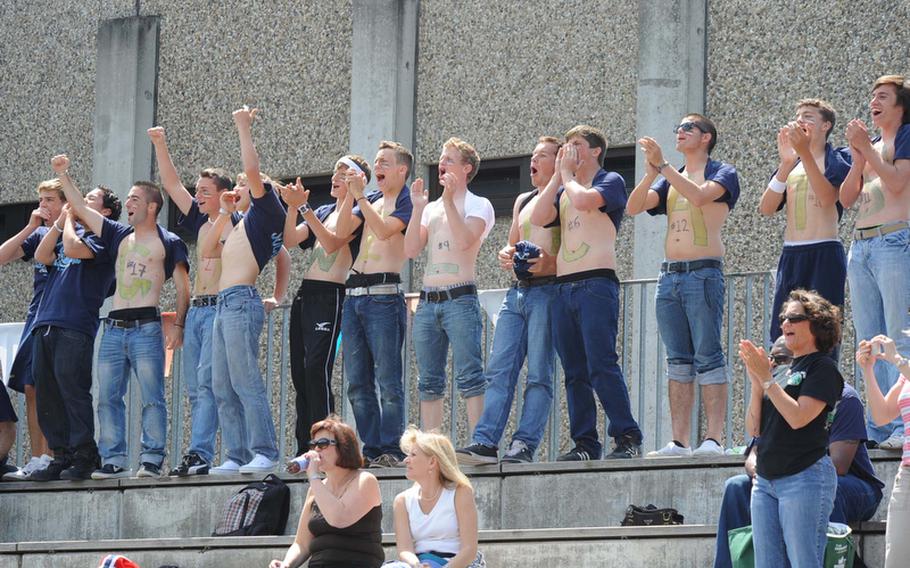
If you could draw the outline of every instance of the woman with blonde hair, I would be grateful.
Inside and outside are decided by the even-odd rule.
[[[432,432],[423,432],[412,426],[402,435],[400,446],[405,455],[406,477],[414,482],[413,486],[395,497],[393,512],[399,561],[385,564],[391,568],[482,568],[486,566],[482,554],[478,552],[477,512],[472,485],[458,467],[454,447],[446,436]]]

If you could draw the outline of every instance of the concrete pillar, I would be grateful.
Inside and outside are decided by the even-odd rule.
[[[705,102],[706,43],[707,8],[705,0],[663,0],[659,2],[639,2],[639,57],[636,114],[636,139],[650,135],[661,145],[666,159],[676,166],[682,164],[682,157],[675,149],[675,138],[670,130],[688,112],[703,112]],[[646,345],[640,364],[636,345],[633,368],[629,372],[646,381],[643,392],[648,393],[643,416],[639,417],[647,439],[646,448],[659,447],[669,440],[669,415],[666,400],[666,386],[658,356],[658,343],[653,303],[654,284],[635,293],[634,326],[637,331],[643,324],[646,328]],[[652,217],[644,213],[634,219],[633,278],[656,278],[663,257],[666,222],[665,217]],[[644,159],[639,151],[636,158],[636,173],[640,177],[644,171]],[[638,302],[642,298],[646,303],[645,318],[642,322]],[[662,395],[659,408],[654,395],[657,391]],[[660,428],[657,432],[657,415],[660,415]],[[697,431],[697,421],[692,429]]]

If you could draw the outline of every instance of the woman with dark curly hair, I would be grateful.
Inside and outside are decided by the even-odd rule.
[[[841,396],[843,380],[835,362],[828,355],[841,340],[840,310],[815,292],[798,289],[791,292],[780,315],[781,327],[786,344],[794,357],[783,386],[773,380],[769,361],[764,351],[747,340],[741,341],[739,354],[746,367],[754,395],[750,401],[745,424],[751,436],[761,436],[756,474],[751,497],[755,566],[774,568],[782,566],[817,568],[823,564],[828,519],[833,507],[837,483],[836,471],[828,454],[827,418]]]

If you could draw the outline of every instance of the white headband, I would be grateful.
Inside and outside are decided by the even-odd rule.
[[[357,172],[360,176],[365,176],[365,174],[359,165],[355,162],[346,156],[339,159],[336,163],[336,169],[339,164],[343,164]]]

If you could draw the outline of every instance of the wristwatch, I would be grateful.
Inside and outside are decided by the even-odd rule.
[[[763,391],[767,391],[775,382],[773,378],[773,377],[767,381],[763,382],[762,381],[762,385]]]
[[[304,204],[298,207],[298,211],[299,211],[301,215],[304,215],[310,211],[311,211],[311,207],[307,204],[309,203],[304,203]]]
[[[665,160],[657,167],[657,171],[660,173],[666,167],[670,165],[670,163],[666,160]]]

